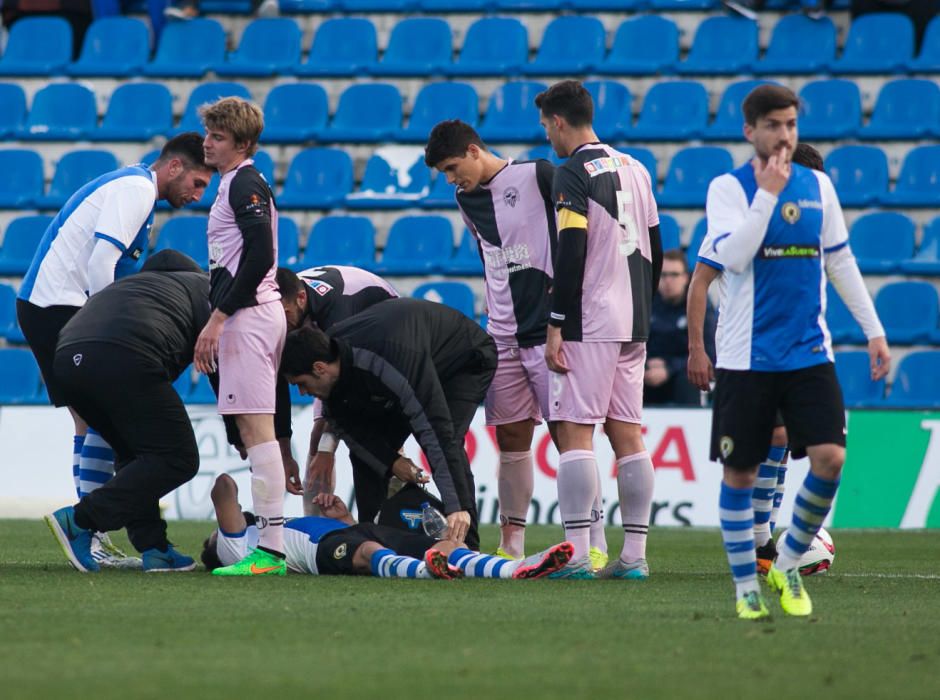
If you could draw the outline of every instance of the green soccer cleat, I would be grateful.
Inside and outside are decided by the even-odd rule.
[[[589,556],[592,567],[595,571],[599,571],[605,568],[609,562],[609,558],[608,554],[597,547],[592,546],[589,550]]]
[[[737,614],[739,619],[757,621],[770,619],[770,613],[760,592],[758,591],[750,591],[741,598],[737,600],[736,607]]]
[[[510,554],[500,547],[495,550],[494,556],[513,561],[519,560],[524,557],[516,557]]]
[[[795,616],[809,616],[812,612],[812,602],[805,589],[798,568],[795,567],[784,572],[772,565],[768,571],[767,580],[772,590],[780,592],[780,604],[785,613]]]
[[[287,568],[285,559],[272,554],[259,548],[255,550],[242,560],[232,565],[214,569],[211,575],[220,576],[286,576]]]

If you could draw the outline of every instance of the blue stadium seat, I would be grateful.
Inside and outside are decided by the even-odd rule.
[[[707,219],[703,217],[696,223],[689,245],[686,250],[688,266],[690,271],[694,269],[698,261],[699,251],[707,233]]]
[[[15,304],[16,300],[16,293],[11,285],[5,284],[0,284],[0,337],[7,338],[16,332],[17,326],[17,321]]]
[[[871,380],[870,360],[867,351],[844,351],[835,353],[835,367],[838,380],[842,390],[844,402],[847,408],[871,407],[880,404],[884,397],[885,391],[885,379],[875,382]]]
[[[908,67],[911,72],[918,73],[940,73],[940,16],[935,16],[928,25],[921,43],[920,51],[917,57],[908,62]],[[0,60],[0,70],[4,64]]]
[[[750,66],[756,62],[758,57],[758,29],[757,22],[736,16],[719,16],[707,18],[700,23],[696,32],[691,49],[685,61],[676,64],[677,72],[684,75],[731,75],[749,72]]]
[[[392,139],[399,129],[402,121],[402,98],[396,86],[384,83],[353,84],[341,94],[338,106],[330,127],[322,133],[321,138],[337,141],[352,142],[374,142]]]
[[[614,38],[610,53],[597,67],[597,72],[609,75],[655,75],[672,71],[679,58],[679,29],[673,20],[656,15],[642,15],[624,21],[619,27]]]
[[[476,238],[465,228],[452,258],[445,262],[443,273],[450,275],[473,276],[482,276],[484,270]]]
[[[190,93],[184,112],[179,125],[170,135],[174,135],[187,131],[203,131],[201,121],[198,115],[198,108],[205,103],[211,103],[223,97],[235,96],[250,100],[251,95],[246,86],[237,82],[219,81],[199,83]]]
[[[838,74],[880,74],[904,71],[908,62],[912,61],[914,50],[914,28],[911,19],[901,13],[873,13],[856,17],[852,22],[843,49],[842,57],[830,63],[831,72]]]
[[[818,80],[807,83],[800,91],[801,111],[799,122],[800,137],[805,140],[832,140],[853,137],[861,126],[861,95],[858,87],[854,82],[839,79]]]
[[[617,147],[618,150],[631,156],[640,162],[646,169],[650,175],[652,188],[654,192],[658,189],[658,164],[655,155],[647,148],[622,145]]]
[[[158,77],[201,77],[213,66],[223,61],[225,57],[226,37],[222,25],[214,19],[202,18],[196,18],[183,22],[169,22],[162,32],[154,60],[143,67],[143,74]]]
[[[768,82],[763,80],[746,80],[729,84],[722,95],[714,120],[705,130],[704,135],[705,140],[714,140],[725,141],[739,139],[743,132],[744,119],[741,107],[743,100],[754,88]]]
[[[207,375],[201,373],[197,373],[195,382],[189,395],[186,399],[186,403],[195,404],[204,404],[213,405],[217,404],[217,398]]]
[[[938,303],[937,290],[929,282],[903,281],[888,284],[881,288],[875,298],[875,307],[886,331],[887,338],[890,343],[902,345],[924,343],[929,343],[938,326]]]
[[[424,144],[432,128],[439,122],[446,119],[459,119],[476,128],[479,116],[479,99],[475,88],[470,84],[458,82],[429,83],[421,89],[417,96],[409,118],[408,126],[399,130],[396,140]]]
[[[400,13],[410,11],[416,4],[416,0],[338,0],[337,5],[337,9],[341,9],[348,13],[377,12],[394,13]]]
[[[685,147],[672,157],[663,188],[657,198],[658,203],[665,207],[704,207],[708,187],[712,179],[733,169],[734,165],[731,154],[722,147]]]
[[[129,17],[105,17],[94,21],[86,32],[80,56],[77,61],[68,66],[67,71],[72,76],[126,76],[139,74],[148,60],[150,51],[150,33],[147,25],[141,20]]]
[[[32,208],[38,198],[42,196],[44,183],[43,174],[43,164],[40,155],[32,149],[5,149],[0,151],[0,208],[7,209],[25,209]]]
[[[832,149],[825,159],[825,170],[833,182],[842,205],[852,207],[861,207],[876,204],[888,193],[889,175],[887,157],[883,150],[876,146],[845,145]]]
[[[900,268],[903,273],[913,275],[935,276],[940,275],[940,216],[925,226],[921,243],[912,259],[902,262]]]
[[[167,220],[158,232],[153,252],[169,249],[177,250],[194,259],[204,270],[208,270],[209,262],[207,235],[208,218],[204,216],[181,216],[177,215]]]
[[[456,186],[448,183],[445,175],[441,173],[436,173],[432,178],[428,194],[420,201],[420,207],[428,209],[456,209],[457,207],[455,198]]]
[[[523,72],[529,75],[554,75],[583,74],[592,72],[604,59],[606,39],[604,27],[600,20],[591,16],[568,15],[555,18],[547,26],[537,53],[533,61],[524,67]]]
[[[558,11],[564,3],[563,0],[494,0],[493,5],[497,10],[509,12],[525,12],[529,11],[542,12]]]
[[[902,261],[911,258],[914,252],[915,224],[909,217],[901,213],[880,211],[865,214],[854,222],[850,230],[850,245],[862,274],[886,274],[898,271]]]
[[[520,154],[515,160],[519,161],[545,159],[557,166],[566,161],[558,156],[550,144],[546,143],[528,149]]]
[[[353,167],[352,160],[346,152],[338,149],[310,148],[299,152],[291,162],[284,183],[283,188],[277,199],[278,207],[286,209],[298,209],[310,208],[327,209],[341,205],[347,195],[351,192],[353,184]]]
[[[39,402],[41,380],[38,366],[32,352],[25,348],[0,348],[0,404],[27,404]]]
[[[295,72],[299,75],[340,76],[349,76],[370,72],[376,64],[378,55],[376,29],[370,20],[363,18],[342,17],[330,19],[321,24],[317,31],[306,62],[300,65]]]
[[[173,386],[184,403],[187,403],[193,388],[193,380],[192,378],[193,368],[190,364],[179,376],[173,383]]]
[[[647,91],[637,123],[628,136],[633,140],[679,141],[700,138],[706,127],[709,113],[707,92],[701,83],[693,81],[657,82]]]
[[[920,139],[940,134],[940,88],[935,81],[923,79],[900,79],[885,83],[879,94],[869,125],[860,130],[859,137],[863,139]]]
[[[42,88],[35,94],[25,125],[17,134],[18,138],[25,140],[51,140],[74,141],[87,139],[97,128],[97,108],[94,94],[89,88],[77,83],[55,83]]]
[[[160,83],[134,82],[118,86],[112,94],[101,125],[91,136],[93,140],[104,141],[146,141],[169,132],[173,128],[172,96],[168,88]]]
[[[278,265],[291,268],[295,267],[299,260],[299,232],[297,224],[293,218],[283,215],[279,215],[278,220]]]
[[[425,282],[414,289],[411,296],[416,298],[443,304],[459,311],[471,319],[475,319],[475,300],[472,288],[463,282],[455,281]]]
[[[326,265],[345,265],[369,269],[375,267],[375,230],[370,219],[362,216],[324,216],[314,225],[309,235],[302,259],[297,267],[304,269],[308,267]]]
[[[568,0],[564,4],[568,8],[576,12],[607,12],[614,11],[618,12],[629,11],[638,11],[646,8],[646,0]]]
[[[295,385],[289,385],[290,401],[292,406],[299,406],[310,405],[314,403],[314,397],[308,394],[301,396],[299,388]]]
[[[493,0],[418,0],[417,4],[420,9],[426,12],[468,12],[481,13],[489,10],[493,3]]]
[[[407,155],[392,152],[395,157],[389,156],[389,152],[380,150],[371,156],[367,162],[359,191],[346,196],[345,204],[351,209],[400,209],[414,206],[428,193],[430,184],[430,172],[424,161],[423,154],[416,154],[412,152]]]
[[[446,21],[438,18],[419,17],[405,19],[396,24],[392,31],[387,48],[380,62],[372,68],[372,74],[387,76],[426,76],[443,74],[452,61],[452,34],[450,26]]]
[[[719,0],[649,0],[649,8],[655,11],[690,11],[709,10],[720,6]]]
[[[307,14],[329,12],[338,9],[339,3],[335,0],[279,0],[279,8],[282,13],[289,14]]]
[[[801,14],[791,14],[783,17],[776,23],[764,58],[753,64],[753,71],[760,75],[792,75],[815,74],[823,72],[834,59],[836,51],[836,26],[827,16],[814,19]]]
[[[296,22],[289,18],[261,18],[253,21],[246,27],[237,50],[228,54],[227,59],[214,65],[213,69],[218,76],[252,76],[256,77],[269,76],[292,72],[299,63],[301,54],[301,30]]]
[[[513,81],[501,85],[491,94],[487,110],[479,131],[482,138],[489,142],[538,141],[545,137],[539,122],[539,113],[534,104],[535,96],[546,89],[546,84],[530,81]]]
[[[679,225],[676,219],[672,215],[660,213],[659,217],[660,221],[660,231],[662,247],[663,251],[676,250],[681,248],[681,234]]]
[[[23,128],[27,112],[25,94],[21,86],[15,83],[0,83],[0,137],[8,137],[13,135]]]
[[[624,137],[630,131],[632,124],[632,96],[628,88],[622,82],[610,80],[584,82],[584,86],[591,94],[594,104],[594,129],[601,139],[607,142]]]
[[[240,14],[244,15],[251,14],[255,8],[252,0],[199,0],[198,6],[200,11],[204,14]]]
[[[528,58],[528,34],[524,25],[517,18],[501,17],[483,17],[470,25],[457,60],[447,68],[447,72],[452,75],[508,76],[520,73]],[[442,0],[449,4],[451,0]]]
[[[7,227],[0,250],[0,275],[9,276],[20,276],[25,275],[39,246],[41,240],[53,217],[43,215],[22,216],[12,220]]]
[[[268,94],[264,105],[265,125],[261,141],[267,143],[298,143],[314,139],[326,128],[328,117],[328,100],[325,90],[317,83],[286,83],[275,86]]]
[[[68,21],[61,17],[31,17],[27,16],[20,19],[11,27],[5,51],[0,61],[0,76],[40,76],[45,77],[64,73],[66,67],[72,58],[73,35],[71,26]]]
[[[915,207],[940,207],[940,189],[937,185],[940,180],[940,146],[932,145],[916,147],[909,151],[904,160],[894,191],[883,195],[882,203],[888,206]]]
[[[450,220],[441,216],[406,216],[400,218],[393,223],[388,235],[388,239],[379,263],[375,269],[379,274],[402,275],[414,275],[427,274],[444,269],[454,250],[453,232]]]
[[[64,154],[57,164],[54,176],[47,195],[36,198],[35,203],[38,209],[57,210],[64,206],[66,202],[78,189],[99,176],[119,168],[118,160],[111,151],[89,150],[76,150]]]
[[[886,400],[886,404],[897,407],[940,408],[940,350],[912,352],[905,356],[899,364],[890,393]]]
[[[854,318],[835,288],[830,283],[827,287],[827,302],[825,320],[834,344],[864,344],[866,340],[861,328]]]

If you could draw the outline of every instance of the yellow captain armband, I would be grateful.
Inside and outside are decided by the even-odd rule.
[[[587,218],[583,215],[566,208],[560,210],[558,217],[558,227],[559,231],[569,228],[587,229]]]

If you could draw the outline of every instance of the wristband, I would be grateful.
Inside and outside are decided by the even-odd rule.
[[[338,445],[338,441],[334,434],[330,432],[324,432],[321,437],[318,444],[318,452],[334,453]]]

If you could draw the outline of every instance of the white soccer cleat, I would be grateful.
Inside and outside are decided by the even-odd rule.
[[[94,560],[103,568],[142,570],[142,562],[141,558],[129,556],[114,544],[107,533],[98,533],[93,534],[91,541],[91,554]]]

